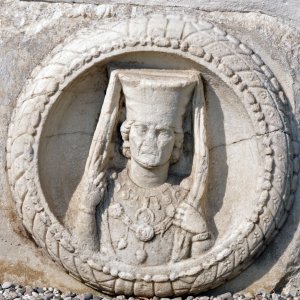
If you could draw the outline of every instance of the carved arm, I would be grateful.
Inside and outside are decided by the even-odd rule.
[[[81,244],[86,248],[95,251],[99,250],[99,241],[96,222],[96,209],[103,198],[106,187],[106,171],[112,154],[112,144],[111,142],[118,114],[121,86],[118,80],[117,71],[112,71],[108,87],[97,126],[93,137],[91,146],[85,168],[84,173],[76,191],[79,196],[79,202],[77,216],[77,220],[75,226],[75,233]]]

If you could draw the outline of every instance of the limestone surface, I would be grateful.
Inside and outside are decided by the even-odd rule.
[[[90,287],[108,295],[175,297],[202,293],[221,294],[226,291],[289,290],[298,284],[299,162],[299,108],[298,103],[300,54],[297,11],[288,19],[284,9],[264,3],[258,13],[258,4],[252,3],[248,12],[243,1],[235,11],[219,2],[185,5],[142,3],[79,4],[32,2],[5,0],[0,18],[1,102],[1,221],[0,262],[3,266],[2,280],[31,284],[52,285],[82,292]]]

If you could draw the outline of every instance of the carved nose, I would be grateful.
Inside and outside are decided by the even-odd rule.
[[[142,152],[145,152],[149,154],[156,155],[157,149],[157,145],[156,138],[154,132],[148,132],[148,133],[145,137],[142,147]]]
[[[146,145],[150,147],[151,146],[152,146],[156,145],[156,141],[155,132],[153,131],[148,131],[147,135],[146,136],[144,141],[144,145]]]

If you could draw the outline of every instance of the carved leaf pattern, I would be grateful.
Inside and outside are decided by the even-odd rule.
[[[237,39],[204,20],[186,20],[181,16],[150,16],[118,22],[98,28],[87,29],[75,34],[53,50],[41,65],[37,67],[20,95],[10,124],[7,148],[7,164],[10,184],[19,213],[26,228],[41,247],[47,248],[51,257],[75,276],[87,284],[113,294],[114,292],[147,296],[152,297],[159,288],[155,279],[160,276],[147,277],[147,282],[140,278],[133,284],[125,284],[135,279],[135,274],[120,272],[117,288],[115,284],[118,273],[111,274],[110,268],[105,267],[102,272],[91,267],[77,252],[70,235],[64,228],[53,229],[57,221],[49,209],[41,189],[36,168],[37,154],[40,133],[50,108],[57,99],[62,89],[80,73],[95,63],[110,55],[126,51],[144,50],[151,51],[167,51],[191,58],[218,74],[240,97],[259,135],[264,136],[265,180],[261,189],[261,196],[257,209],[252,218],[255,222],[253,229],[240,234],[241,243],[236,243],[231,250],[232,254],[219,260],[211,259],[210,264],[204,271],[200,260],[190,281],[184,283],[184,291],[176,288],[176,283],[184,277],[184,273],[169,277],[162,274],[165,282],[171,280],[172,284],[167,286],[169,290],[164,290],[165,295],[178,295],[189,292],[201,292],[219,284],[227,277],[240,272],[263,247],[282,225],[291,206],[297,185],[299,168],[298,150],[293,152],[291,129],[292,125],[286,98],[278,82],[271,71],[255,53]]]

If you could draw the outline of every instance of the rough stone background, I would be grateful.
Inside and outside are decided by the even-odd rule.
[[[55,286],[64,290],[83,292],[89,289],[68,275],[53,263],[48,256],[29,239],[16,214],[7,181],[5,169],[5,146],[9,122],[17,97],[31,72],[50,51],[67,37],[79,29],[99,23],[151,13],[183,13],[202,17],[216,24],[238,38],[257,52],[272,70],[282,85],[289,99],[297,120],[300,120],[300,5],[298,0],[262,1],[233,0],[229,1],[217,0],[148,0],[117,1],[93,0],[67,0],[63,2],[89,2],[89,4],[51,3],[34,1],[30,2],[15,0],[0,0],[0,183],[0,281],[10,280],[23,284],[46,286]],[[298,196],[286,223],[282,230],[252,265],[239,276],[212,292],[216,294],[228,291],[246,290],[252,292],[263,290],[269,291],[284,288],[289,289],[300,287],[300,230],[299,226],[300,210],[300,195],[298,190]]]

